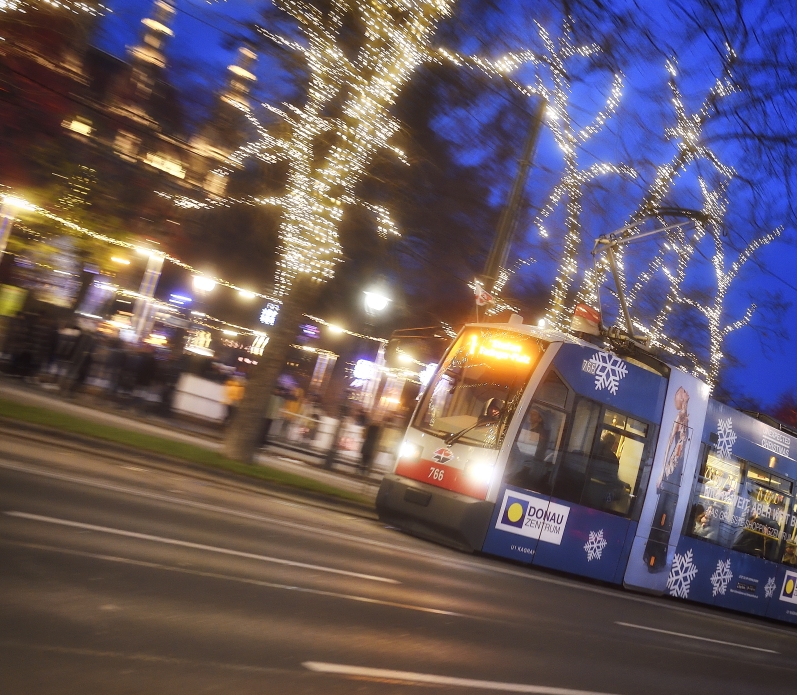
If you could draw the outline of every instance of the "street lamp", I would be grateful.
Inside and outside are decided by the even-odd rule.
[[[215,280],[209,277],[201,275],[195,275],[193,278],[193,287],[200,292],[211,292],[217,284]]]
[[[364,303],[366,311],[369,315],[374,315],[380,313],[387,307],[391,300],[383,290],[378,288],[371,288],[373,289],[364,291],[365,298]]]
[[[18,209],[32,209],[32,206],[24,200],[13,196],[7,195],[2,198],[2,205],[0,205],[0,257],[4,252],[14,224]]]

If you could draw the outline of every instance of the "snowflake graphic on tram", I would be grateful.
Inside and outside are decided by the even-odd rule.
[[[697,601],[797,624],[797,435],[767,417],[739,412],[711,398],[706,383],[641,351],[606,348],[568,334],[525,324],[515,315],[507,324],[467,324],[450,346],[418,401],[393,471],[384,478],[376,500],[380,519],[411,533],[444,544],[625,586],[629,589]]]

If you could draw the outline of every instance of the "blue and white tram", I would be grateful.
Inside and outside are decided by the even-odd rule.
[[[709,399],[709,388],[697,378],[648,356],[615,354],[565,334],[526,325],[516,316],[508,323],[467,325],[451,345],[419,401],[392,473],[384,478],[376,500],[380,518],[411,533],[466,550],[482,552],[623,585],[636,590],[679,597],[797,623],[797,439],[774,421],[765,422]]]

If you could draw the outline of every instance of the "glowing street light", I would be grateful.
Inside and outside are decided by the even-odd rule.
[[[257,296],[254,292],[248,290],[242,289],[238,293],[239,297],[247,301],[253,299]]]
[[[364,291],[365,298],[364,302],[366,311],[370,314],[375,314],[381,312],[387,307],[391,300],[383,290],[379,289],[373,289],[368,291]]]
[[[4,252],[13,227],[18,210],[23,209],[28,210],[33,209],[32,205],[23,199],[13,196],[7,195],[2,197],[2,204],[0,207],[0,257]]]
[[[217,284],[215,280],[206,276],[198,275],[193,276],[193,285],[194,289],[200,292],[211,292]]]

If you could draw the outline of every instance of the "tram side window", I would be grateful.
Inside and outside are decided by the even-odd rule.
[[[797,565],[795,534],[793,520],[792,483],[781,477],[737,459],[723,460],[708,450],[695,485],[686,530],[687,534],[734,550],[765,559]]]
[[[600,420],[600,405],[587,399],[579,399],[574,410],[568,445],[555,473],[552,495],[560,499],[576,503],[580,503],[587,471],[589,455],[593,445],[596,430]]]
[[[568,394],[568,388],[559,376],[553,371],[549,371],[535,393],[535,400],[563,409],[565,408]]]
[[[538,402],[533,402],[526,413],[511,451],[507,468],[506,480],[510,484],[544,494],[550,494],[557,454],[560,449],[565,423],[565,413]]]
[[[601,407],[598,403],[581,398],[574,409],[568,444],[554,475],[553,496],[568,501],[621,516],[630,516],[640,486],[648,432],[648,425],[640,421],[612,410]]]
[[[741,488],[745,504],[746,518],[744,525],[737,534],[732,547],[736,550],[775,561],[779,560],[785,522],[790,500],[783,493],[773,489],[771,477],[768,472],[745,466],[746,470]]]
[[[783,553],[781,563],[793,566],[797,566],[797,502],[792,498],[791,505],[791,511],[787,519]]]
[[[596,445],[593,449],[581,504],[622,516],[629,516],[640,484],[648,425],[640,421],[608,409],[605,409],[602,426]]]

